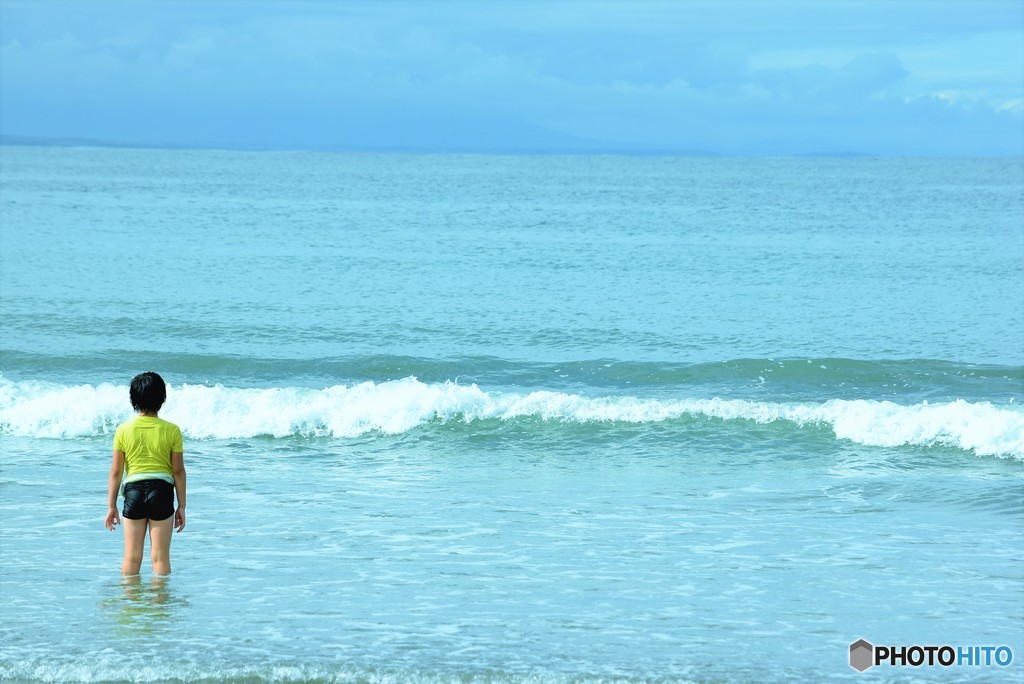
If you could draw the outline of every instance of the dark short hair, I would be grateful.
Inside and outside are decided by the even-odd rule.
[[[130,389],[130,398],[132,407],[136,411],[159,411],[166,399],[166,386],[164,380],[156,372],[145,372],[134,377],[131,382]]]

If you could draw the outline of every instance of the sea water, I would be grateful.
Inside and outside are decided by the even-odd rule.
[[[0,679],[42,681],[603,682],[1024,681],[1024,162],[1020,159],[769,159],[582,156],[393,155],[0,147],[0,318]],[[170,385],[163,416],[183,427],[188,481],[187,526],[173,541],[171,576],[120,579],[121,535],[102,529],[113,429],[131,416],[126,386],[134,373],[159,371]],[[849,667],[849,645],[859,638],[890,645],[1007,645],[1015,657],[1009,667],[875,667],[862,674]]]

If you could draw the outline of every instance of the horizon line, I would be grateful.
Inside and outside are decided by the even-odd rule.
[[[41,136],[0,134],[0,146],[23,147],[48,147],[193,151],[269,152],[273,153],[290,152],[371,154],[472,154],[510,156],[607,156],[668,157],[783,158],[787,157],[858,158],[1024,158],[1024,149],[1018,154],[998,154],[888,153],[840,150],[773,152],[725,152],[707,149],[649,148],[626,146],[556,147],[412,146],[303,145],[196,142],[192,143],[128,142],[69,136]]]

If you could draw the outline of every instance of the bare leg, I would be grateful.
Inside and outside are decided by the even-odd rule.
[[[137,575],[141,565],[146,531],[149,521],[148,519],[136,519],[123,518],[125,548],[122,569],[122,575]]]
[[[170,556],[170,547],[173,528],[173,515],[164,520],[159,521],[149,520],[151,556],[154,575],[165,575],[171,573]]]

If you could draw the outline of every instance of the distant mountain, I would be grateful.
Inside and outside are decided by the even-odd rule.
[[[716,154],[709,150],[688,150],[652,147],[634,143],[584,138],[520,121],[481,116],[419,115],[412,117],[401,114],[386,116],[359,116],[325,125],[278,127],[254,127],[248,130],[237,130],[228,135],[208,135],[205,139],[190,138],[186,132],[177,131],[162,136],[155,132],[142,139],[105,139],[89,137],[0,135],[0,144],[28,146],[71,146],[191,149],[280,150],[436,153],[559,154],[692,155],[706,156]]]
[[[67,137],[24,136],[0,134],[0,145],[27,146],[52,146],[69,147],[78,146],[101,147],[116,147],[117,145],[107,142],[89,138]]]

